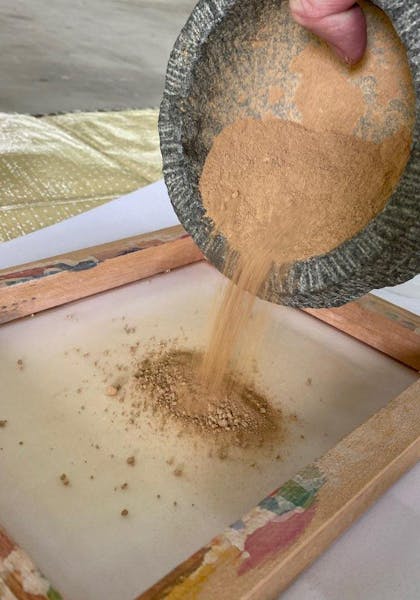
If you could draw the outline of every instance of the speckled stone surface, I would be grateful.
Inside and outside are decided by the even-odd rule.
[[[257,92],[251,103],[232,93],[226,94],[222,104],[220,90],[232,85],[232,80],[246,81],[249,58],[244,51],[253,35],[253,28],[264,19],[272,21],[286,18],[279,12],[280,0],[200,0],[176,42],[169,61],[159,124],[165,179],[173,206],[180,220],[212,263],[223,272],[229,242],[221,235],[212,235],[213,224],[205,215],[198,187],[202,168],[213,139],[225,125],[244,114],[258,118],[265,98]],[[359,234],[327,254],[294,263],[283,280],[279,275],[280,265],[274,265],[261,292],[264,299],[296,307],[329,307],[342,305],[374,289],[403,282],[420,272],[420,13],[417,0],[377,0],[376,5],[387,13],[407,50],[416,95],[415,120],[411,156],[398,186],[382,212]],[[255,90],[264,89],[264,64],[256,51],[252,76]],[[294,84],[292,79],[285,82],[287,89]],[[284,59],[288,58],[286,49]]]

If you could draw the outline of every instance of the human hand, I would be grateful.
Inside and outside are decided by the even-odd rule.
[[[291,11],[294,18],[298,23],[325,40],[342,60],[351,65],[357,63],[363,56],[366,48],[367,40],[366,21],[361,7],[352,0],[290,0]]]

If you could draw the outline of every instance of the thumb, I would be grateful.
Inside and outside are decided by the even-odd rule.
[[[328,42],[339,57],[349,64],[356,64],[363,56],[367,43],[366,21],[362,10],[359,5],[352,0],[290,0],[291,13],[297,22]]]

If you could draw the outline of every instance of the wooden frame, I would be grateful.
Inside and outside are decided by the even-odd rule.
[[[204,259],[199,249],[181,226],[175,226],[163,230],[73,252],[8,269],[0,270],[0,324],[76,300],[172,269],[184,266]],[[420,318],[369,294],[357,301],[336,309],[306,309],[307,313],[364,342],[415,369],[420,370],[419,336]]]
[[[319,460],[307,467],[261,502],[252,510],[137,599],[142,600],[193,598],[200,600],[219,598],[233,600],[242,598],[263,599],[274,598],[403,473],[420,459],[420,381],[417,382],[346,437]],[[181,226],[59,256],[0,272],[0,324],[163,272],[202,260],[203,256]],[[306,310],[309,314],[362,341],[416,370],[420,370],[420,318],[369,295],[338,309]],[[28,600],[58,600],[60,596],[36,570],[25,553],[23,553],[0,528],[0,599],[9,591],[16,598]]]

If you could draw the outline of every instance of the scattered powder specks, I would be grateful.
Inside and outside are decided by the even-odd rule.
[[[64,473],[60,476],[60,480],[64,486],[68,486],[70,485],[70,481],[69,479],[65,473]]]

